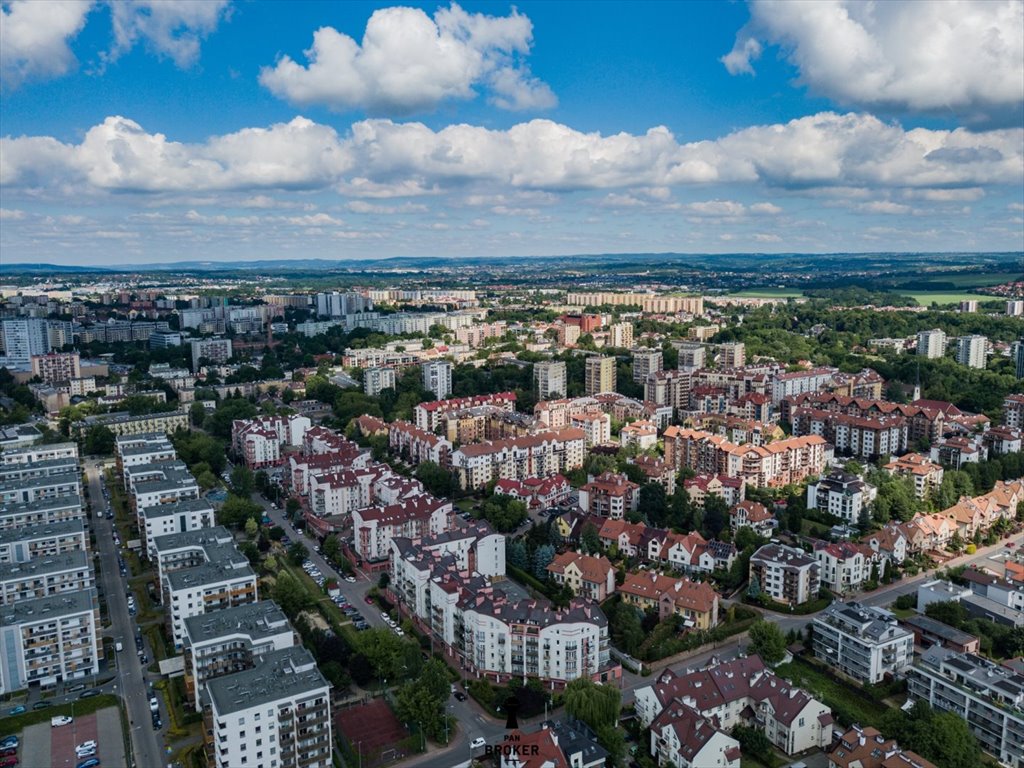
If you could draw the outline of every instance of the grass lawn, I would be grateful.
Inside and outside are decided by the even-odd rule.
[[[871,697],[855,685],[837,680],[826,674],[816,666],[797,657],[793,662],[780,665],[775,670],[777,674],[810,692],[834,711],[841,722],[849,721],[858,722],[863,726],[871,725],[877,727],[888,707]]]
[[[899,619],[904,619],[916,615],[917,612],[912,608],[904,609],[900,609],[893,607],[888,609]]]
[[[18,733],[30,725],[47,722],[53,717],[62,715],[78,717],[86,715],[108,707],[119,707],[119,698],[111,694],[102,694],[96,696],[46,708],[41,710],[32,710],[20,715],[0,719],[0,732],[5,735]]]
[[[967,292],[939,291],[926,291],[900,290],[895,293],[912,297],[920,304],[924,306],[930,306],[933,302],[942,305],[957,304],[962,301],[976,300],[980,302],[985,301],[999,301],[998,297],[994,297],[981,294]]]

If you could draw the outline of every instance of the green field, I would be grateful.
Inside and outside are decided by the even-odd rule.
[[[985,287],[1021,279],[1022,272],[991,272],[991,273],[952,275],[948,274],[934,275],[926,272],[925,278],[933,279],[951,283],[959,288]]]
[[[980,302],[989,301],[1001,301],[998,297],[966,292],[936,291],[927,291],[901,290],[893,292],[902,295],[913,297],[921,306],[929,306],[934,302],[940,305],[957,304],[961,301],[976,300]]]

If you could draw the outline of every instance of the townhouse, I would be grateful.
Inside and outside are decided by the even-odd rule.
[[[579,489],[579,507],[590,515],[618,520],[635,511],[638,507],[640,486],[630,481],[625,475],[608,471],[591,480]]]
[[[279,606],[275,602],[263,600],[187,618],[184,623],[184,680],[187,694],[196,711],[201,711],[206,697],[206,686],[210,680],[253,668],[260,657],[268,653],[300,645],[298,635]]]
[[[572,493],[572,488],[567,479],[559,473],[545,478],[529,477],[521,480],[507,479],[500,479],[495,484],[494,493],[511,496],[525,503],[530,510],[549,508],[568,501]]]
[[[451,466],[463,489],[478,489],[492,481],[503,478],[522,480],[529,477],[545,477],[557,474],[566,474],[582,466],[586,455],[584,433],[578,429],[568,427],[522,437],[463,446],[451,453]]]
[[[912,478],[915,495],[918,499],[926,499],[931,492],[940,486],[944,475],[944,471],[941,465],[931,461],[929,457],[916,453],[907,453],[884,465],[883,469],[892,475]]]
[[[901,749],[895,740],[885,738],[877,729],[870,727],[863,728],[855,724],[839,737],[838,741],[828,756],[828,768],[940,768],[933,763],[911,751]]]
[[[746,500],[736,504],[731,508],[729,513],[731,529],[734,533],[743,527],[750,527],[758,536],[769,537],[774,533],[776,522],[774,516],[762,503]]]
[[[949,711],[964,720],[985,751],[999,759],[1001,763],[1018,767],[1024,764],[1024,676],[1011,669],[976,655],[958,653],[939,646],[933,646],[924,652],[908,673],[908,694],[913,701],[924,701],[938,711]]]
[[[678,712],[688,710],[726,733],[740,724],[760,731],[779,749],[789,756],[806,750],[826,748],[831,742],[833,718],[830,709],[806,692],[793,686],[766,668],[759,656],[754,655],[712,665],[700,670],[677,673],[667,668],[653,684],[637,689],[635,696],[636,712],[641,724],[652,727],[652,755],[658,752],[653,726],[667,711]],[[722,764],[692,762],[694,766]]]
[[[888,523],[880,529],[864,536],[860,543],[867,545],[875,554],[886,558],[893,563],[898,565],[903,563],[908,553],[909,545],[908,537],[904,531],[905,526],[898,524]]]
[[[807,509],[821,509],[851,524],[857,524],[877,496],[877,489],[856,476],[841,470],[834,470],[807,485]]]
[[[717,496],[723,499],[727,505],[732,506],[745,500],[746,484],[742,478],[736,478],[725,475],[698,475],[683,480],[683,486],[693,504],[703,508],[709,496]]]
[[[300,645],[267,652],[260,656],[251,668],[208,680],[207,687],[209,703],[204,711],[207,754],[215,768],[329,768],[332,763],[332,718],[330,698],[331,687],[320,671],[311,653]]]
[[[580,720],[562,721],[545,721],[539,730],[529,734],[518,731],[508,733],[501,752],[499,768],[552,768],[559,766],[578,768],[605,768],[609,754],[600,744],[594,732]]]
[[[749,564],[749,577],[752,584],[756,584],[757,591],[766,595],[775,601],[791,605],[799,605],[817,598],[820,588],[820,565],[815,558],[798,549],[779,544],[770,544],[760,547],[751,557]]]
[[[577,552],[567,551],[556,556],[546,569],[556,584],[568,586],[574,595],[600,603],[616,591],[615,568],[607,558],[588,555]]]
[[[913,661],[914,635],[898,625],[896,617],[888,611],[878,608],[863,606],[855,602],[834,602],[813,620],[812,647],[816,658],[862,683],[872,684],[880,682],[887,677],[901,677]]]
[[[32,685],[51,686],[57,683],[97,675],[103,651],[99,638],[99,604],[95,589],[89,589],[23,600],[0,607],[0,693],[22,690]]]
[[[94,586],[91,555],[82,549],[20,562],[0,563],[0,606],[36,598],[88,590]]]
[[[89,552],[89,538],[83,519],[75,518],[56,522],[6,528],[0,525],[0,564],[11,563],[22,563],[39,558],[52,557],[75,551]]]
[[[673,615],[681,617],[686,629],[707,630],[718,626],[720,601],[718,595],[707,582],[696,582],[683,578],[676,578],[653,572],[629,573],[618,589],[624,603],[635,606],[644,611],[656,610],[661,620]]]

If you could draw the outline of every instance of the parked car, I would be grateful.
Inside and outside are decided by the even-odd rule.
[[[26,712],[26,707],[22,705],[19,705],[14,707],[8,711],[8,716],[14,716],[19,715]]]
[[[96,757],[91,757],[81,761],[76,764],[75,768],[94,768],[100,765],[100,760]]]
[[[467,695],[460,691],[456,691],[453,695],[458,701],[463,702],[467,700]]]
[[[364,599],[365,603],[369,605],[373,605],[375,603],[374,602],[371,596],[367,595]]]
[[[39,710],[51,707],[52,703],[49,701],[40,701],[33,704],[32,707],[33,710]]]
[[[57,716],[52,718],[51,719],[51,727],[59,727],[73,723],[73,718],[69,716]]]
[[[0,768],[12,768],[18,764],[18,758],[15,756],[8,756],[0,760]]]
[[[3,738],[0,742],[0,747],[5,748],[14,747],[12,748],[17,748],[20,742],[18,735],[8,735]]]
[[[77,745],[75,748],[76,753],[88,752],[90,751],[94,754],[97,748],[97,742],[94,740],[88,740]],[[86,757],[87,755],[79,754],[79,757]]]
[[[93,688],[84,691],[79,695],[79,699],[83,699],[93,697],[101,694],[101,690]]]
[[[0,749],[0,758],[5,757],[15,756],[17,753],[17,748],[12,747]]]
[[[349,575],[344,578],[345,582],[352,583],[356,583],[356,579],[353,575]]]

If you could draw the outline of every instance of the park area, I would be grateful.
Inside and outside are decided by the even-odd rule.
[[[369,702],[359,704],[336,711],[335,724],[339,741],[346,756],[347,763],[373,768],[387,764],[419,751],[418,739],[399,721],[387,702],[382,699],[374,699]]]

